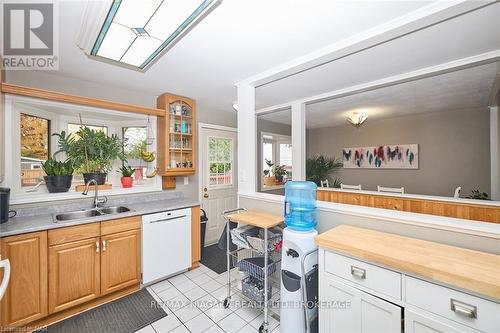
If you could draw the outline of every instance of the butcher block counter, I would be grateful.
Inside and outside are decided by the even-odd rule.
[[[341,225],[326,232],[316,237],[316,243],[320,248],[399,272],[431,282],[460,290],[499,302],[500,298],[500,255],[491,254],[397,235],[346,225]]]

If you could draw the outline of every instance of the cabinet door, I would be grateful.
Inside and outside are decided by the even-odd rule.
[[[47,315],[47,232],[40,232],[25,234],[17,236],[7,237],[0,239],[2,258],[9,259],[11,267],[11,273],[9,285],[0,304],[1,309],[0,318],[2,327],[13,326],[18,326],[43,317]]]
[[[393,304],[346,285],[328,277],[324,277],[320,292],[320,299],[322,306],[320,309],[320,331],[324,333],[350,332],[375,333],[392,333],[401,332],[401,314],[402,308]]]
[[[49,312],[54,313],[88,301],[100,296],[100,247],[99,238],[96,237],[85,240],[67,243],[49,247]]]
[[[405,309],[405,333],[451,333],[480,332],[468,327],[456,324],[450,325],[445,323],[446,319],[444,319],[441,321],[435,320],[427,316],[422,314],[422,315],[407,309]]]
[[[134,285],[139,284],[141,279],[140,272],[141,265],[140,248],[140,230],[132,230],[108,235],[101,238],[101,246],[102,250],[101,257],[101,291],[103,295]]]

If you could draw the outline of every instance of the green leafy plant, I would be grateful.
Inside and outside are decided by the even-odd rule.
[[[118,159],[126,160],[122,149],[123,141],[115,134],[109,136],[102,131],[96,131],[82,125],[75,135],[68,134],[64,131],[52,135],[58,137],[58,143],[59,149],[54,155],[58,154],[63,152],[72,163],[74,168],[83,173],[102,172],[106,173],[110,170],[114,161]]]
[[[273,168],[273,173],[276,180],[281,182],[282,180],[283,182],[283,178],[287,173],[287,172],[284,165],[275,165]]]
[[[136,169],[132,168],[131,166],[127,165],[124,164],[119,170],[119,172],[121,172],[123,177],[131,177],[134,173]]]
[[[42,167],[45,172],[47,176],[70,176],[73,174],[74,170],[71,161],[69,160],[63,161],[65,162],[55,160],[54,158],[49,158],[48,160],[42,163]]]
[[[271,160],[265,159],[266,164],[269,168],[270,169],[265,169],[263,172],[265,177],[267,177],[271,176],[271,171],[273,168],[274,164]]]
[[[326,157],[322,155],[319,155],[312,158],[308,158],[306,161],[306,179],[315,182],[319,187],[322,180],[329,180],[330,184],[334,187],[340,187],[341,182],[339,178],[334,178],[333,180],[333,175],[343,166],[342,162],[334,157]]]
[[[486,200],[491,200],[486,192],[482,192],[478,189],[473,189],[475,190],[472,190],[470,195],[469,195],[465,197],[469,199]]]

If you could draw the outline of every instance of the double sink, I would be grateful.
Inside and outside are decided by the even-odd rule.
[[[82,210],[55,214],[54,217],[55,222],[67,221],[95,217],[108,215],[112,215],[129,212],[130,210],[129,208],[122,206],[115,206],[113,207],[109,207],[95,208],[86,210]]]

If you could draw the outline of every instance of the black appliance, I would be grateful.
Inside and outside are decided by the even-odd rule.
[[[9,209],[10,197],[10,188],[4,188],[0,187],[0,223],[2,223],[7,222],[9,218],[13,217],[17,214],[16,213],[15,211],[10,211]]]

